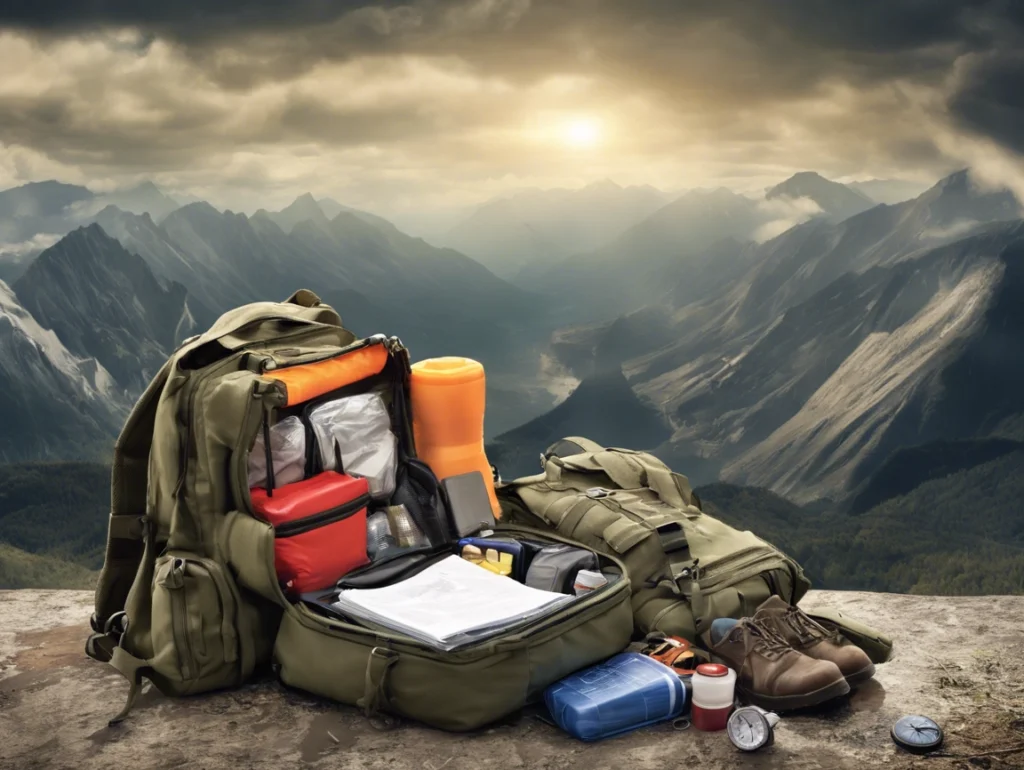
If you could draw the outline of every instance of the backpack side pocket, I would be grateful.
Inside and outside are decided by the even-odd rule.
[[[154,570],[151,633],[153,653],[150,665],[154,673],[154,681],[165,694],[183,695],[238,685],[253,672],[256,657],[249,626],[250,616],[232,576],[216,561],[181,552],[172,552],[159,557]]]

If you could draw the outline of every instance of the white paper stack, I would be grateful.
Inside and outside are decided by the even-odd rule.
[[[450,651],[497,634],[510,626],[530,621],[549,614],[573,600],[573,596],[530,588],[508,577],[497,575],[456,556],[452,555],[404,581],[382,588],[341,590],[333,607],[356,620],[373,623],[409,636],[440,650]]]

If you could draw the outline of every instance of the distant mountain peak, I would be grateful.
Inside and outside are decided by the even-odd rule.
[[[149,193],[164,194],[162,190],[153,182],[150,180],[145,180],[127,189],[128,192],[143,193]]]
[[[212,205],[205,201],[199,201],[187,204],[179,209],[174,213],[181,213],[182,215],[191,216],[196,215],[221,217],[222,213]]]
[[[126,251],[119,241],[107,234],[99,223],[93,222],[70,232],[59,241],[42,252],[16,284],[16,289],[30,276],[39,276],[58,265],[80,265],[84,263],[95,263],[113,259],[122,263],[142,259]]]
[[[860,213],[874,206],[874,202],[864,194],[845,185],[828,179],[814,171],[803,171],[795,174],[783,182],[769,189],[764,197],[768,200],[784,198],[794,199],[807,198],[816,203],[825,214],[835,221],[839,221]]]
[[[164,361],[188,325],[187,290],[182,284],[157,277],[141,257],[126,250],[119,241],[108,235],[97,222],[72,230],[57,243],[41,253],[12,287],[20,302],[44,328],[52,329],[67,349],[77,356],[96,358],[123,388],[136,392],[142,389]]]
[[[969,186],[971,179],[971,173],[969,168],[964,168],[950,174],[938,182],[936,186],[941,188],[964,187]]]
[[[118,242],[108,236],[98,223],[93,222],[71,231],[66,237],[70,239],[69,243],[74,243],[80,240],[86,240],[96,238],[113,242],[120,246]]]
[[[969,169],[962,169],[942,179],[913,202],[917,208],[929,210],[932,220],[949,224],[956,222],[986,222],[1019,219],[1024,213],[1021,203],[1010,189],[979,185]]]
[[[587,185],[582,189],[590,191],[621,191],[623,187],[609,178],[603,178]]]
[[[323,207],[319,204],[311,193],[306,192],[295,199],[290,205],[278,212],[269,212],[263,211],[264,216],[272,221],[286,233],[290,232],[298,225],[309,222],[322,227],[329,223],[329,219]]]
[[[37,191],[48,190],[61,190],[66,189],[83,191],[88,194],[92,194],[87,188],[58,181],[53,179],[34,182],[29,182],[11,189],[16,190],[33,190]]]
[[[791,182],[824,182],[831,183],[831,181],[817,172],[812,170],[796,172],[786,181]]]

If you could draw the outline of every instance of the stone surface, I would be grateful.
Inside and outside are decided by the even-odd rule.
[[[579,743],[530,715],[469,735],[454,735],[407,723],[387,733],[374,728],[356,710],[309,697],[267,679],[230,692],[173,700],[151,690],[144,693],[126,723],[109,728],[106,721],[122,706],[127,684],[111,669],[83,656],[92,595],[74,591],[0,591],[0,769],[25,770],[36,768],[240,768],[315,767],[369,770],[380,768],[424,768],[428,770],[543,768],[549,770],[773,768],[997,768],[1024,767],[1024,597],[939,598],[857,593],[811,592],[804,606],[836,606],[893,634],[897,645],[894,660],[879,667],[875,681],[820,711],[783,717],[774,746],[756,755],[739,755],[723,734],[704,734],[664,724],[594,744]],[[904,713],[923,713],[936,719],[947,729],[948,741],[938,757],[920,758],[899,752],[888,737],[891,724]]]

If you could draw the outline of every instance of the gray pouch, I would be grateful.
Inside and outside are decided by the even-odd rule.
[[[559,544],[544,547],[533,556],[525,578],[525,584],[532,588],[559,593],[571,594],[573,583],[578,572],[584,569],[596,571],[599,567],[597,557],[592,552],[568,545]]]

